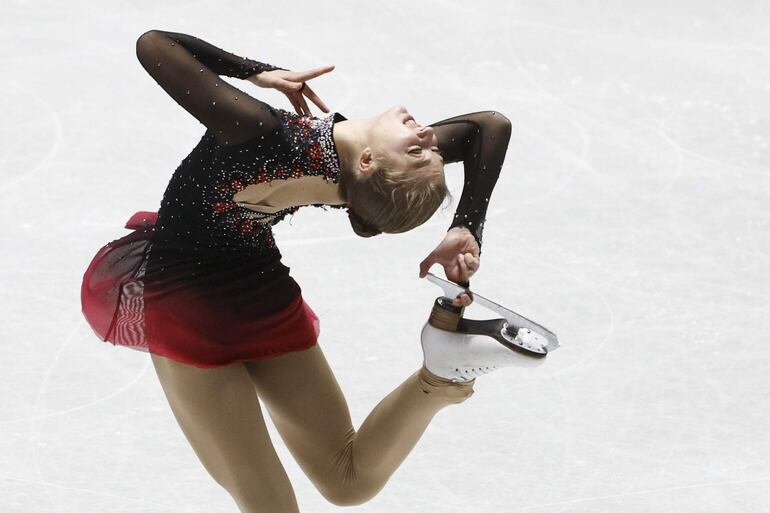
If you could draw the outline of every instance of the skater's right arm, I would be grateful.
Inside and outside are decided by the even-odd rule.
[[[464,187],[452,222],[449,229],[459,226],[467,227],[474,236],[481,251],[483,229],[488,203],[502,167],[511,134],[511,122],[501,113],[494,111],[483,111],[452,117],[430,125],[434,130],[438,139],[438,145],[443,154],[445,164],[462,161],[464,165]]]
[[[137,56],[142,65],[158,84],[179,104],[209,129],[220,145],[237,144],[275,130],[279,122],[270,106],[256,99],[221,79],[219,74],[241,79],[246,79],[264,71],[283,69],[232,54],[191,35],[151,29],[140,36],[136,44]]]

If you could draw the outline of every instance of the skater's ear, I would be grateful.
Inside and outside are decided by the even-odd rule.
[[[371,148],[368,147],[363,150],[359,156],[358,163],[356,171],[357,174],[360,174],[368,178],[370,175],[376,171],[377,167],[376,159],[373,155]]]

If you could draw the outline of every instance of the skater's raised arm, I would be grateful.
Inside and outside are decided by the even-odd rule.
[[[448,229],[460,226],[466,226],[474,236],[481,250],[482,234],[488,203],[502,167],[511,134],[511,123],[508,118],[496,111],[482,111],[453,117],[431,124],[438,139],[438,145],[444,156],[444,163],[463,161],[465,177],[463,191],[453,221]]]
[[[268,105],[256,99],[221,79],[219,75],[245,79],[262,72],[281,68],[232,54],[191,35],[151,29],[140,36],[136,44],[137,56],[142,65],[161,87],[178,103],[209,129],[219,144],[231,145],[240,143],[266,133],[277,127],[278,120]]]

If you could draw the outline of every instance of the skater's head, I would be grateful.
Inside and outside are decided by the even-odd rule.
[[[352,227],[359,236],[368,237],[382,233],[400,233],[408,231],[426,222],[450,195],[445,181],[443,160],[437,146],[437,138],[432,128],[419,125],[403,106],[398,105],[372,118],[357,121],[353,126],[356,130],[348,130],[341,140],[347,143],[347,148],[340,148],[343,167],[340,183],[340,195],[345,199]]]

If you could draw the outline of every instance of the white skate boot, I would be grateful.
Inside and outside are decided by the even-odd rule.
[[[436,299],[429,318],[422,330],[421,339],[424,356],[424,366],[432,373],[455,382],[469,381],[481,375],[506,366],[534,367],[544,363],[547,353],[559,347],[557,336],[545,328],[477,294],[471,293],[475,302],[505,316],[505,319],[476,320],[462,318],[464,308],[452,305],[452,299],[461,292],[469,290],[428,273],[428,279],[443,288],[446,295]]]

